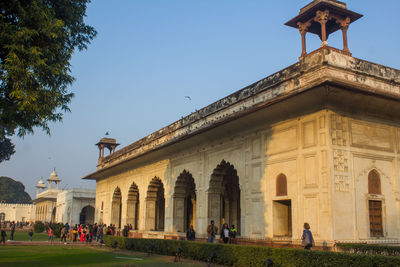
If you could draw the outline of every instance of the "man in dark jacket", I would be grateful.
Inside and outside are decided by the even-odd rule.
[[[193,229],[193,225],[190,225],[189,229],[187,231],[187,235],[186,233],[187,240],[194,241],[195,239],[195,230]]]
[[[6,232],[5,228],[4,227],[3,225],[1,228],[1,239],[0,243],[3,242],[1,243],[5,244]]]

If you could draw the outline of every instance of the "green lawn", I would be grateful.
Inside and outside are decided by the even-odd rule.
[[[29,238],[28,231],[16,231],[14,234],[14,241],[29,241]],[[44,233],[34,233],[32,241],[47,241],[48,239],[48,234]],[[10,238],[10,231],[7,231],[7,235],[6,240],[9,240]],[[55,238],[53,239],[59,241],[59,238]]]
[[[127,252],[125,253],[117,253],[112,251],[101,249],[96,249],[89,247],[82,247],[67,245],[53,246],[49,245],[41,246],[0,246],[0,266],[59,266],[179,266],[190,267],[203,266],[206,264],[187,262],[173,263],[171,257],[157,256],[148,257],[144,254]]]

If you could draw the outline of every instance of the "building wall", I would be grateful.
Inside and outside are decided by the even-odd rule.
[[[56,201],[48,200],[43,200],[41,201],[36,203],[36,221],[49,222],[51,221],[52,217],[52,213],[54,208],[56,208]]]
[[[26,221],[30,222],[35,220],[35,205],[33,204],[10,204],[0,203],[0,213],[4,213],[5,215],[5,221],[26,222]]]
[[[57,195],[57,222],[67,223],[67,222],[71,225],[80,224],[80,215],[83,209],[88,206],[95,207],[95,191],[88,189],[82,189],[73,189],[67,190],[62,192]]]
[[[113,194],[117,187],[121,190],[121,225],[127,222],[127,199],[130,186],[135,183],[139,190],[139,230],[144,233],[146,217],[146,199],[149,183],[153,177],[160,177],[165,189],[165,233],[176,233],[174,223],[177,207],[174,202],[174,188],[178,176],[185,170],[192,174],[196,187],[196,214],[195,227],[199,237],[206,236],[206,228],[210,220],[209,196],[210,178],[218,164],[223,160],[233,165],[239,178],[240,192],[240,231],[242,237],[300,242],[304,221],[309,223],[317,243],[354,240],[374,240],[370,237],[368,199],[378,199],[383,201],[383,215],[384,239],[399,239],[399,156],[398,158],[400,130],[398,126],[369,118],[357,118],[327,110],[323,110],[307,115],[301,116],[269,125],[255,126],[237,130],[221,138],[207,139],[202,143],[188,144],[185,149],[178,151],[171,151],[167,157],[153,158],[142,164],[133,165],[124,171],[97,182],[96,197],[96,222],[111,223]],[[368,173],[372,170],[376,170],[380,176],[382,187],[382,195],[368,195]],[[287,177],[287,196],[276,196],[276,179],[281,173]],[[291,214],[287,215],[287,208]]]

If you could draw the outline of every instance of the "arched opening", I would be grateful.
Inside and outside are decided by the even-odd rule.
[[[195,229],[196,215],[196,200],[195,183],[193,178],[191,174],[184,169],[183,172],[179,175],[175,184],[173,199],[174,211],[174,215],[173,220],[174,230],[178,232],[186,232],[191,224]]]
[[[368,193],[371,194],[381,194],[381,184],[380,177],[377,171],[375,170],[371,170],[368,175]]]
[[[115,225],[116,227],[121,228],[121,220],[122,202],[122,198],[121,191],[119,187],[117,187],[114,191],[112,200],[111,211],[111,224]]]
[[[132,226],[133,229],[138,229],[139,208],[139,193],[138,186],[133,182],[129,189],[128,193],[127,206],[127,224]]]
[[[208,213],[209,221],[214,220],[216,225],[220,228],[223,223],[233,224],[238,230],[238,235],[240,232],[240,195],[239,178],[233,165],[223,160],[214,170],[211,176],[208,192]]]
[[[276,196],[287,196],[287,179],[285,175],[281,173],[281,174],[278,175],[276,179]]]
[[[54,207],[52,211],[51,218],[51,222],[54,223],[56,222],[56,207]]]
[[[370,237],[383,237],[382,211],[382,200],[368,200],[369,211],[370,233]],[[381,194],[381,181],[379,173],[375,170],[371,170],[368,175],[368,194]]]
[[[80,217],[80,224],[93,224],[94,222],[94,220],[95,208],[89,205],[87,206],[86,206],[81,210]]]
[[[0,222],[4,222],[5,220],[5,213],[0,213]]]
[[[146,230],[161,231],[165,230],[164,229],[165,205],[164,191],[164,187],[162,182],[159,177],[154,177],[151,181],[148,187],[147,195],[146,200]]]

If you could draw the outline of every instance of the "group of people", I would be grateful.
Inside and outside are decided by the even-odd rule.
[[[67,243],[67,238],[69,235],[69,240],[73,242],[84,242],[89,243],[93,241],[103,243],[103,235],[115,235],[116,231],[115,225],[106,226],[105,224],[86,224],[76,224],[72,229],[67,222],[61,230],[60,237],[62,242]],[[237,233],[237,230],[233,224],[229,229],[229,224],[224,223],[220,232],[219,233],[221,239],[225,244],[229,243],[234,244]],[[310,249],[315,243],[308,223],[304,223],[302,238],[302,246],[306,249]],[[207,231],[208,237],[207,241],[211,243],[217,243],[216,237],[218,233],[218,228],[212,219],[209,226],[208,224]],[[51,223],[46,223],[45,228],[49,236],[48,242],[54,242],[54,231]],[[187,240],[192,241],[196,240],[196,232],[191,224],[187,231],[186,236]],[[6,231],[5,224],[1,224],[0,231],[1,243],[5,244],[5,240],[7,235]],[[9,226],[10,230],[10,240],[14,240],[14,235],[17,224],[14,222],[10,222]],[[132,225],[126,225],[122,231],[123,236],[128,236],[128,232],[132,229]],[[28,232],[29,237],[31,242],[34,232],[33,225],[30,225]]]
[[[227,223],[224,223],[221,230],[219,234],[221,239],[225,244],[230,243],[235,243],[235,239],[237,234],[237,230],[235,227],[235,225],[231,225],[231,229]],[[218,228],[213,220],[211,220],[210,225],[208,225],[207,229],[208,239],[207,241],[211,243],[215,243],[216,241],[216,236],[218,233]]]

